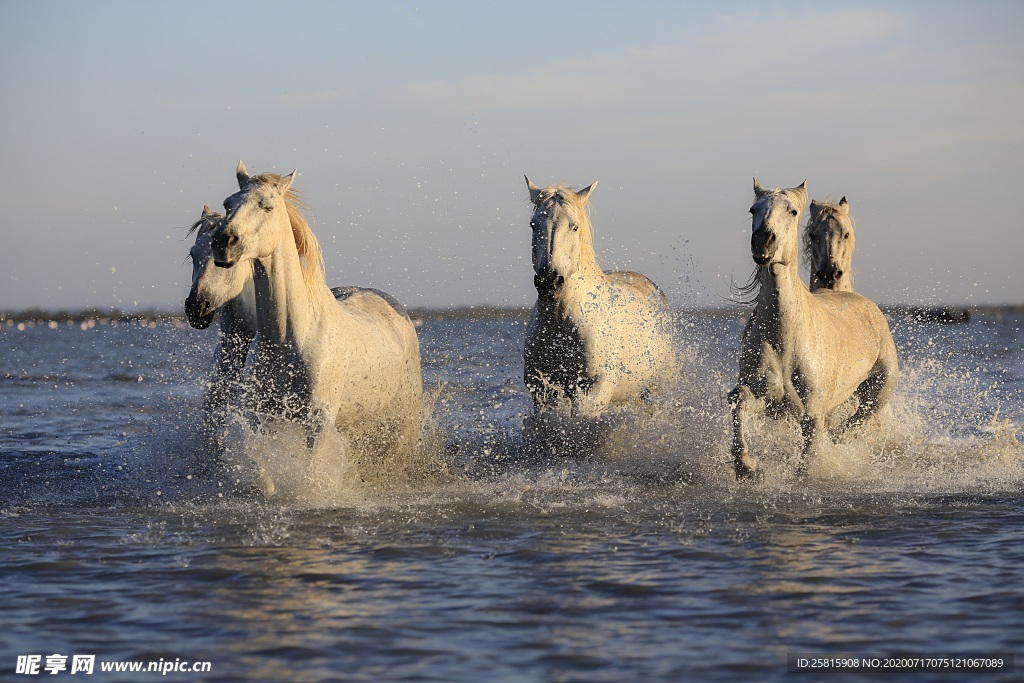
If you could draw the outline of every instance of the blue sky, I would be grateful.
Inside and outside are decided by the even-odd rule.
[[[659,282],[677,305],[719,305],[729,297],[729,279],[745,281],[751,269],[748,213],[753,175],[768,187],[807,183],[814,199],[848,197],[857,224],[856,287],[883,303],[995,303],[1024,301],[1024,232],[1018,226],[1018,188],[1024,185],[1024,6],[1019,3],[661,3],[293,2],[3,2],[0,6],[0,142],[4,151],[0,187],[0,309],[102,307],[176,309],[188,291],[186,225],[234,191],[234,166],[241,157],[251,172],[299,170],[298,181],[325,253],[329,284],[378,286],[413,306],[528,305],[533,299],[525,173],[537,184],[601,182],[591,198],[599,262],[605,267],[641,270]]]

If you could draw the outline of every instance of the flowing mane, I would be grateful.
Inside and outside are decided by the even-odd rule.
[[[223,218],[225,214],[218,212],[210,212],[208,211],[197,221],[188,228],[187,237],[198,231],[197,237],[202,235],[210,231],[217,226],[219,220]],[[209,207],[204,207],[205,211]]]
[[[284,195],[284,200],[296,247],[303,270],[303,278],[308,291],[313,294],[319,286],[326,282],[324,262],[321,248],[302,211],[308,208],[302,200],[298,192],[290,187]],[[282,176],[274,173],[265,173],[249,177],[249,182],[275,186],[282,180]],[[311,296],[311,300],[315,305],[320,301],[319,297]]]
[[[756,265],[748,281],[744,284],[738,284],[733,280],[730,285],[733,295],[733,300],[744,306],[752,306],[756,305],[761,283],[764,266],[760,265]]]

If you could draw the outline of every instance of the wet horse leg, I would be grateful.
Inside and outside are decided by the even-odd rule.
[[[808,462],[816,455],[819,445],[819,440],[822,436],[822,432],[821,428],[822,418],[817,415],[806,414],[801,417],[800,422],[801,433],[803,438],[803,446],[800,458],[797,467],[797,476],[801,478],[806,477]]]
[[[758,463],[757,459],[749,455],[744,419],[746,412],[752,408],[763,407],[763,400],[759,401],[747,385],[739,385],[728,395],[732,411],[733,435],[731,450],[737,480],[753,479],[756,474]]]
[[[896,385],[896,376],[887,365],[881,364],[873,370],[871,375],[855,390],[854,395],[859,402],[856,410],[841,428],[842,432],[862,426],[890,400]]]

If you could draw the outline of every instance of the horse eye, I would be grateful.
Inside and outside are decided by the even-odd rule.
[[[790,214],[794,216],[798,216],[799,214],[799,212],[795,209],[791,209],[790,212]]]
[[[572,231],[574,232],[578,231],[579,227],[579,225],[577,224],[571,224],[570,226]]]
[[[850,233],[845,233],[844,232],[843,237],[844,240],[849,239],[850,235]]]
[[[530,227],[535,230],[537,226],[536,221],[532,221],[531,219],[530,223]]]

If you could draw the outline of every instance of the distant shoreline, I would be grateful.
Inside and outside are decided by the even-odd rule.
[[[92,327],[96,325],[138,323],[185,323],[183,312],[152,309],[129,312],[114,308],[108,309],[91,308],[74,310],[49,310],[33,308],[19,311],[0,311],[0,329],[22,324],[58,326],[62,324]],[[885,305],[880,307],[887,315],[950,323],[966,322],[972,318],[1000,318],[1006,316],[1024,316],[1024,304],[961,306],[938,305],[930,306]],[[482,305],[445,308],[410,309],[409,314],[415,320],[431,321],[462,320],[529,320],[530,307],[507,307]],[[735,305],[717,307],[688,308],[676,309],[679,313],[687,313],[701,317],[720,318],[745,317],[752,308]]]

